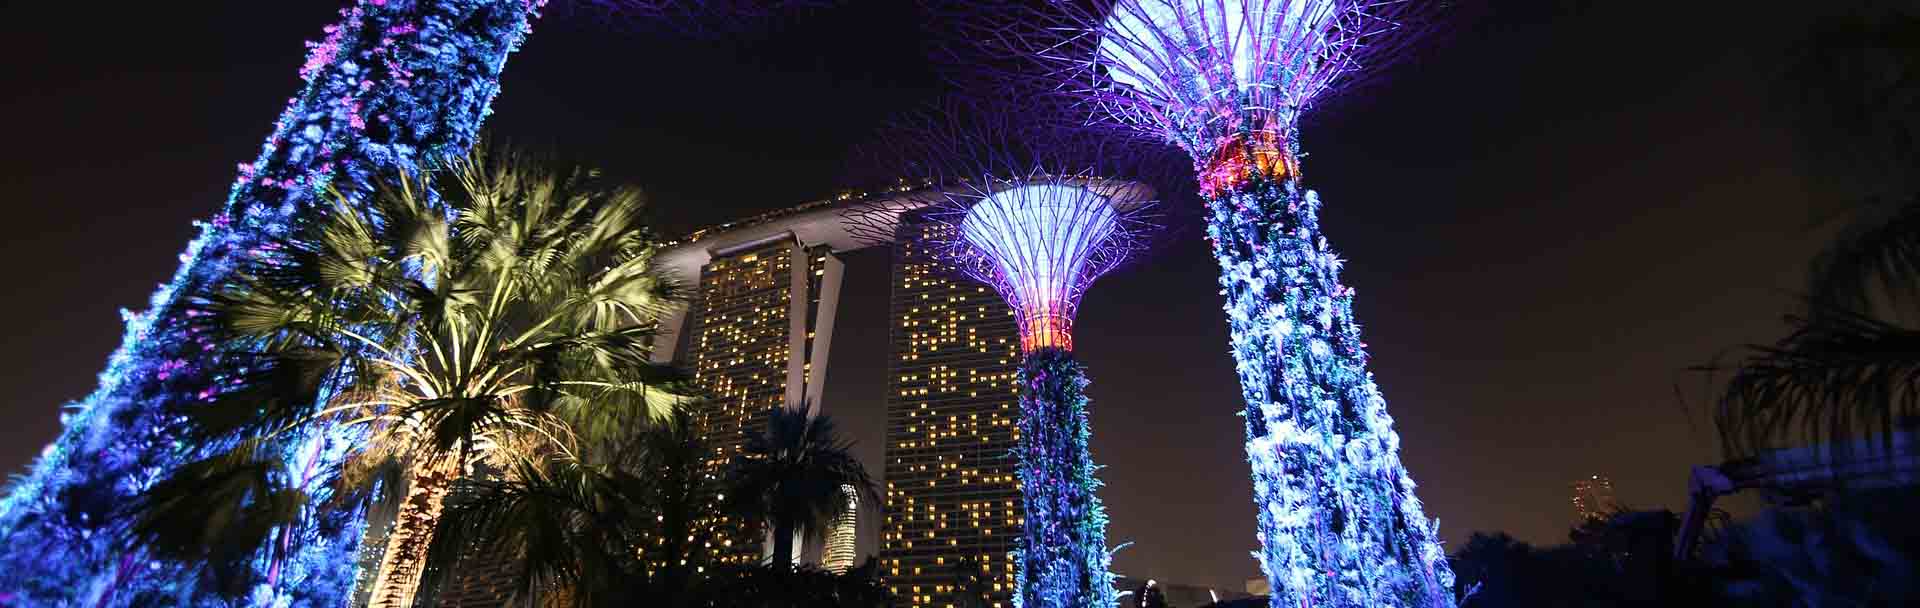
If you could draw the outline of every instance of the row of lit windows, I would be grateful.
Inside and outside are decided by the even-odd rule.
[[[999,300],[983,286],[953,279],[915,257],[903,257],[897,268],[892,301],[894,353],[888,397],[885,512],[881,534],[881,559],[897,596],[913,606],[956,606],[956,580],[949,564],[960,555],[972,555],[985,572],[1001,573],[986,581],[996,606],[1005,606],[1012,586],[1012,563],[1006,559],[1017,538],[1019,496],[1007,451],[1014,435],[1009,399],[1016,375],[1006,361],[1013,356],[1018,334],[1010,311],[1004,316],[992,307]],[[909,245],[897,250],[910,255],[919,250]]]

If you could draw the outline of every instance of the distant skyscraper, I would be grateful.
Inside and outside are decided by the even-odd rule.
[[[808,246],[788,231],[768,237],[713,250],[689,249],[707,258],[700,266],[698,288],[688,315],[692,320],[682,361],[693,371],[695,384],[710,398],[692,409],[694,422],[711,452],[705,464],[707,474],[719,479],[728,461],[741,452],[747,437],[763,428],[762,416],[769,408],[804,403],[818,403],[841,278],[841,263],[828,246]],[[762,522],[744,521],[725,515],[714,515],[700,524],[713,531],[708,549],[718,563],[758,563],[768,551]]]
[[[858,490],[852,485],[843,485],[841,489],[845,501],[841,510],[832,521],[824,547],[822,559],[822,569],[838,574],[843,573],[851,568],[856,556],[856,547],[859,505]]]
[[[1617,506],[1613,485],[1608,477],[1597,475],[1592,475],[1587,478],[1577,480],[1571,483],[1571,501],[1575,511],[1577,521],[1584,522],[1592,519],[1604,517]]]
[[[963,557],[981,569],[995,607],[1010,607],[1015,564],[1008,557],[1021,535],[1021,496],[1012,453],[1017,438],[1015,400],[1020,337],[1013,313],[996,293],[975,281],[956,277],[929,259],[918,244],[926,239],[901,238],[894,246],[885,460],[885,505],[880,544],[883,573],[892,592],[904,605],[918,608],[954,605],[961,578],[955,568]],[[902,231],[930,229],[909,222]]]

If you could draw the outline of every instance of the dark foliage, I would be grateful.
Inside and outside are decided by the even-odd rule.
[[[763,432],[750,435],[740,455],[729,463],[726,482],[729,510],[751,520],[769,522],[774,529],[774,568],[790,568],[792,561],[792,539],[796,532],[816,539],[844,505],[842,486],[851,486],[860,494],[862,504],[879,504],[879,492],[863,467],[851,453],[852,443],[840,437],[831,418],[823,415],[810,415],[807,405],[772,408],[765,413]]]
[[[1809,175],[1837,186],[1842,195],[1817,203],[1838,219],[1836,236],[1810,263],[1806,312],[1788,319],[1792,334],[1772,345],[1750,347],[1734,366],[1706,365],[1708,371],[1732,369],[1732,377],[1720,397],[1715,420],[1728,458],[1748,458],[1772,448],[1824,443],[1839,448],[1862,436],[1889,440],[1894,430],[1910,424],[1917,412],[1915,382],[1920,380],[1920,334],[1915,331],[1920,301],[1920,170],[1920,41],[1920,13],[1907,2],[1834,2],[1814,14],[1778,82],[1799,119],[1794,133],[1801,138]]]
[[[666,606],[685,599],[689,587],[706,564],[704,552],[697,550],[707,537],[695,524],[720,488],[701,473],[705,448],[688,415],[683,412],[647,427],[624,444],[601,452],[620,454],[615,465],[596,465],[556,458],[521,463],[521,469],[495,479],[465,479],[457,483],[438,522],[428,560],[428,570],[442,575],[422,582],[428,599],[446,585],[458,559],[474,553],[515,556],[522,565],[513,588],[520,598],[560,593],[580,606],[625,606],[650,597]]]
[[[1671,543],[1679,519],[1669,511],[1623,511],[1588,521],[1570,530],[1568,544],[1545,548],[1534,547],[1502,533],[1475,533],[1450,560],[1458,576],[1456,592],[1464,596],[1462,608],[1548,607],[1587,608],[1626,606],[1704,605],[1704,588],[1695,582],[1698,572],[1675,564],[1671,559]]]
[[[1913,516],[1920,508],[1920,488],[1906,487],[1850,492],[1809,507],[1777,507],[1730,527],[1721,541],[1702,549],[1702,558],[1711,568],[1711,591],[1729,606],[1762,608],[1905,606],[1920,604],[1920,520]]]
[[[1732,374],[1714,417],[1725,449],[1731,458],[1751,457],[1768,449],[1808,443],[1843,445],[1861,435],[1889,443],[1897,429],[1912,425],[1920,414],[1920,332],[1853,313],[1832,311],[1821,319],[1789,318],[1796,331],[1772,346],[1755,346]]]
[[[885,608],[893,605],[892,599],[879,579],[877,561],[870,559],[859,567],[839,576],[813,568],[790,569],[773,566],[729,566],[716,569],[694,586],[690,600],[684,606],[702,608]]]

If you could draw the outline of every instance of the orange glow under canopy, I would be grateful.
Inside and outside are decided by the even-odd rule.
[[[1031,352],[1043,348],[1051,347],[1069,351],[1073,350],[1072,329],[1072,319],[1066,315],[1056,314],[1037,314],[1022,318],[1021,344],[1022,352]]]
[[[1256,175],[1268,179],[1277,180],[1299,175],[1298,161],[1290,152],[1288,143],[1279,130],[1270,127],[1242,132],[1236,132],[1221,139],[1212,155],[1199,171],[1202,194],[1212,196],[1239,188]]]

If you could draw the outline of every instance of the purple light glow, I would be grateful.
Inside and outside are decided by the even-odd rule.
[[[1287,134],[1301,114],[1350,83],[1405,55],[1405,47],[1438,21],[1431,16],[1447,4],[1439,0],[1116,0],[1096,3],[1048,2],[1044,11],[1013,1],[1000,10],[983,11],[973,2],[948,2],[951,12],[980,16],[958,19],[958,36],[970,50],[958,54],[982,53],[1004,61],[978,68],[992,83],[1018,83],[1042,95],[1055,95],[1092,113],[1090,118],[1158,135],[1198,158],[1211,157],[1235,135],[1255,130]],[[1000,64],[1038,63],[1009,71]]]
[[[1217,0],[1194,2],[1167,0],[1125,0],[1117,2],[1103,26],[1097,53],[1115,81],[1147,93],[1172,93],[1191,88],[1204,95],[1236,90],[1243,93],[1271,92],[1285,105],[1302,105],[1327,85],[1329,80],[1340,72],[1338,57],[1328,55],[1329,41],[1338,35],[1335,0]],[[1266,86],[1274,80],[1266,74],[1293,74],[1279,86]],[[1197,64],[1196,57],[1212,57],[1220,65]],[[1191,81],[1163,82],[1171,78]]]
[[[1134,249],[1135,236],[1127,216],[1148,206],[1152,190],[1138,184],[1085,179],[1036,176],[1001,188],[948,194],[950,213],[933,213],[930,218],[950,225],[949,237],[934,244],[967,275],[993,287],[1019,315],[1023,351],[1047,347],[1072,350],[1071,328],[1081,295],[1094,280],[1123,261]]]
[[[962,237],[993,263],[973,266],[975,277],[994,286],[1019,315],[1023,349],[1029,351],[1048,345],[1071,350],[1071,325],[1079,294],[1104,269],[1088,266],[1095,249],[1116,229],[1117,215],[1107,198],[1079,186],[1046,183],[1017,187],[992,194],[971,207],[959,225]]]

